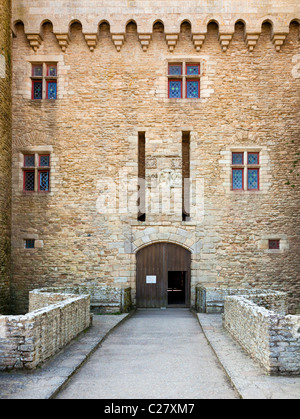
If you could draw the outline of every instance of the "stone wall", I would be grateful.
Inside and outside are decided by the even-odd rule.
[[[227,296],[244,296],[245,298],[249,297],[259,305],[263,305],[267,309],[276,311],[276,312],[285,314],[288,310],[288,299],[286,293],[278,292],[271,289],[268,290],[264,289],[242,288],[232,288],[210,287],[204,287],[199,284],[196,288],[196,298],[195,307],[198,313],[216,314],[224,312],[224,303]],[[260,295],[264,296],[260,300]]]
[[[11,219],[11,65],[12,61],[11,54],[11,31],[10,27],[11,15],[11,4],[10,0],[3,0],[0,4],[0,313],[4,314],[9,312],[10,249]]]
[[[229,296],[225,298],[225,303],[223,319],[223,325],[249,354],[257,361],[258,361],[268,374],[279,375],[300,375],[300,316],[287,315],[276,311],[278,304],[278,295],[270,302],[271,295],[258,295],[253,297],[251,296]]]
[[[43,307],[50,302],[54,303],[56,298],[62,298],[63,294],[89,295],[90,299],[90,309],[92,313],[98,314],[100,313],[129,312],[132,306],[131,301],[131,292],[130,288],[118,287],[112,287],[104,285],[103,286],[95,284],[89,284],[85,285],[81,285],[72,287],[59,287],[43,288],[30,292],[29,312],[38,308]]]
[[[79,296],[70,294],[66,295],[46,293],[40,293],[36,291],[31,294],[33,301],[31,305],[35,310],[24,315],[16,316],[0,316],[0,370],[7,370],[23,368],[28,369],[33,369],[57,352],[81,332],[90,326],[91,322],[90,311],[90,298],[86,295]]]
[[[27,312],[28,292],[37,287],[60,287],[91,283],[130,287],[134,304],[136,284],[136,252],[144,246],[160,241],[178,244],[190,250],[192,255],[191,280],[191,302],[195,305],[195,285],[240,288],[271,288],[288,292],[290,309],[295,309],[299,303],[300,239],[297,230],[300,216],[297,156],[299,149],[299,3],[295,1],[240,2],[236,1],[212,2],[177,1],[172,3],[146,2],[93,1],[69,3],[62,1],[42,4],[24,0],[14,2],[13,25],[15,36],[13,44],[14,75],[13,80],[13,156],[12,309],[14,313]],[[168,62],[200,62],[201,70],[201,99],[168,99]],[[233,150],[257,150],[261,157],[260,191],[231,191],[231,154]],[[22,159],[23,153],[51,152],[51,189],[48,194],[22,193]],[[58,100],[31,101],[31,65],[40,62],[56,62],[58,66]],[[185,132],[190,132],[191,219],[182,221],[182,139]],[[137,221],[138,147],[139,132],[145,132],[146,174],[146,222]],[[280,250],[269,251],[265,248],[267,237],[283,240]],[[36,249],[23,249],[26,238],[36,239]],[[166,195],[157,193],[162,184],[168,189]]]

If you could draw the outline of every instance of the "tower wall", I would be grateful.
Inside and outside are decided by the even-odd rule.
[[[0,3],[0,314],[8,312],[9,308],[9,290],[10,268],[10,245],[11,203],[11,31],[10,27],[11,15],[11,0],[2,0]]]
[[[299,300],[299,178],[298,152],[299,148],[299,5],[297,1],[279,2],[248,2],[226,1],[226,9],[218,1],[212,10],[203,2],[195,14],[192,6],[200,2],[166,1],[161,4],[138,1],[84,2],[84,7],[68,6],[69,2],[55,2],[41,8],[36,1],[15,1],[13,23],[17,26],[14,40],[13,127],[13,170],[12,299],[14,312],[26,311],[29,290],[40,287],[103,284],[115,286],[131,286],[134,295],[136,283],[136,252],[145,245],[162,241],[179,244],[191,251],[191,302],[196,285],[227,287],[271,288],[289,292],[291,308],[295,310]],[[173,99],[168,97],[168,64],[180,62],[201,64],[200,99]],[[233,191],[231,187],[231,162],[232,152],[259,152],[260,185],[258,191]],[[49,154],[51,162],[50,193],[24,192],[24,154]],[[32,68],[38,63],[56,63],[58,71],[57,100],[32,100]],[[140,162],[138,147],[140,132],[145,134],[146,221],[137,221],[137,188]],[[189,133],[189,168],[192,184],[190,220],[182,221],[182,162],[187,149],[182,146],[185,133]],[[268,239],[280,240],[280,249],[268,249]],[[35,248],[23,248],[26,239],[35,241]],[[165,195],[157,189],[157,184],[166,187]]]

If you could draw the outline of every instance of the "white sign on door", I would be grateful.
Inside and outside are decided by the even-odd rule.
[[[146,278],[146,283],[149,284],[156,284],[156,276],[152,275],[151,276],[147,275]]]

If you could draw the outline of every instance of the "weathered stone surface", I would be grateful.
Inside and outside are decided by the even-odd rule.
[[[9,312],[10,251],[11,219],[11,65],[12,61],[11,52],[11,34],[10,23],[11,17],[10,0],[3,0],[0,4],[0,314]]]
[[[31,306],[34,310],[25,315],[15,316],[0,316],[0,323],[2,326],[0,329],[0,370],[22,369],[33,369],[56,353],[79,334],[81,332],[89,327],[91,323],[90,308],[90,299],[89,295],[83,295],[51,293],[40,292],[37,290],[30,294],[33,300]]]
[[[14,73],[13,96],[13,157],[12,308],[15,313],[27,312],[29,290],[43,286],[66,286],[92,282],[114,286],[120,284],[131,287],[133,302],[135,295],[135,253],[143,246],[158,241],[169,241],[188,248],[192,254],[192,305],[195,301],[195,286],[199,283],[207,286],[272,288],[288,292],[290,309],[295,311],[299,301],[299,236],[296,231],[299,221],[299,181],[297,159],[299,148],[299,101],[300,73],[298,69],[300,3],[294,0],[254,1],[229,0],[220,8],[220,2],[202,2],[196,13],[194,1],[175,0],[170,8],[168,2],[145,2],[137,0],[133,9],[126,3],[98,1],[73,2],[71,12],[67,1],[44,3],[22,1],[13,3],[13,22],[24,22],[14,26],[13,55]],[[167,66],[170,61],[200,62],[201,68],[200,99],[168,100]],[[51,152],[51,192],[47,195],[22,193],[22,153],[44,151]],[[261,172],[259,192],[231,192],[231,151],[238,150],[259,150]],[[43,61],[58,63],[58,100],[31,101],[31,64]],[[191,221],[182,222],[182,169],[179,163],[182,158],[182,133],[190,131],[190,172],[193,187]],[[145,222],[137,222],[138,132],[145,132],[146,148],[147,217]],[[267,236],[284,239],[284,246],[276,252],[265,250]],[[40,245],[31,251],[24,249],[24,238],[34,238]],[[160,184],[167,184],[168,195],[155,194]]]

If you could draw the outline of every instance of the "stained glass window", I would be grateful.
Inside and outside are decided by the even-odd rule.
[[[48,65],[47,68],[47,76],[53,77],[57,77],[57,66],[55,65]]]
[[[35,155],[24,155],[24,166],[27,167],[34,167],[35,165]]]
[[[35,240],[33,239],[26,239],[25,242],[25,247],[26,249],[30,249],[35,248]]]
[[[35,179],[35,172],[33,171],[25,171],[24,174],[24,190],[27,191],[34,191]]]
[[[280,240],[276,240],[272,239],[270,240],[269,241],[269,249],[276,250],[280,249]]]
[[[257,164],[255,165],[259,164],[259,153],[248,153],[248,164]]]
[[[43,171],[39,172],[39,190],[41,191],[45,191],[45,192],[49,191],[49,171]]]
[[[32,70],[32,75],[35,77],[42,77],[43,75],[43,65],[41,64],[37,65],[33,65]]]
[[[200,68],[199,64],[187,64],[186,69],[186,74],[189,75],[199,75],[200,73]]]
[[[169,80],[169,98],[181,98],[182,96],[182,81],[180,80]]]
[[[39,166],[42,167],[49,167],[50,163],[50,156],[48,155],[40,155],[39,160]]]
[[[199,81],[197,80],[188,80],[187,83],[187,98],[199,98]]]
[[[232,152],[232,164],[235,165],[243,165],[244,155],[245,154],[241,152],[241,153],[234,152],[233,154]]]
[[[257,190],[259,185],[259,169],[248,169],[248,190]]]
[[[232,172],[232,189],[235,190],[242,190],[243,188],[243,169],[233,169]]]
[[[180,64],[169,64],[169,75],[181,75],[182,73],[182,65]]]
[[[33,80],[32,98],[36,100],[41,99],[42,99],[42,86],[43,84],[41,80],[40,81],[35,80],[34,82]]]
[[[47,99],[57,99],[57,63],[48,64],[45,63],[41,64],[32,64],[32,99],[38,100]]]
[[[57,95],[57,85],[56,81],[47,82],[47,98],[50,99],[56,99]]]

